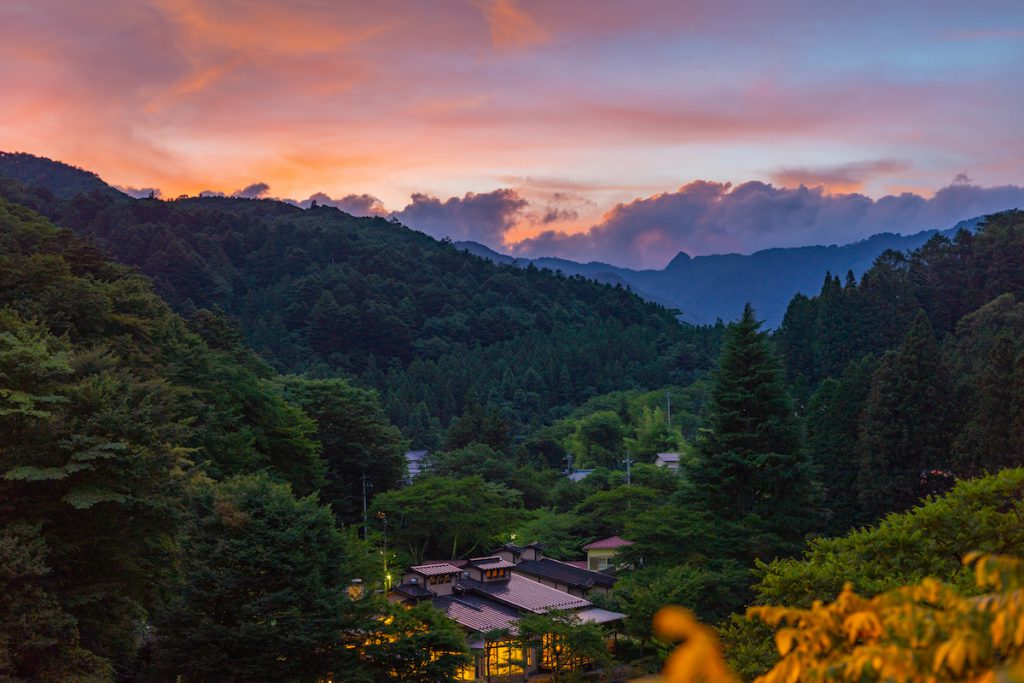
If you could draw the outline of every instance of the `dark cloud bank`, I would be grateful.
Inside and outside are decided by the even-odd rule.
[[[515,254],[526,256],[556,256],[581,261],[597,260],[633,268],[661,268],[681,250],[692,255],[735,252],[746,253],[773,247],[850,243],[882,231],[909,234],[932,228],[945,229],[964,219],[1024,205],[1024,188],[1017,186],[985,188],[960,182],[950,185],[927,199],[915,194],[889,195],[876,200],[860,194],[827,194],[822,188],[779,188],[758,181],[735,185],[697,180],[675,191],[615,206],[588,232],[570,235],[549,230],[510,247]]]
[[[880,232],[910,234],[929,229],[945,229],[964,219],[1024,205],[1024,187],[1013,185],[986,188],[971,184],[964,175],[929,199],[909,192],[875,199],[859,194],[829,194],[821,187],[784,188],[754,181],[737,185],[697,180],[677,190],[617,205],[605,214],[601,222],[582,233],[570,234],[549,230],[515,244],[505,244],[506,235],[522,218],[540,224],[573,217],[571,211],[549,206],[538,212],[512,188],[443,199],[416,193],[401,211],[389,212],[375,195],[351,194],[336,198],[320,192],[304,200],[284,200],[308,209],[313,204],[332,206],[357,216],[394,216],[404,224],[438,238],[474,241],[524,257],[554,256],[580,261],[602,261],[630,268],[663,268],[680,250],[692,255],[720,253],[751,253],[765,248],[850,243]],[[233,193],[232,197],[257,198],[268,196],[268,184],[255,183]],[[131,193],[149,193],[149,187]]]

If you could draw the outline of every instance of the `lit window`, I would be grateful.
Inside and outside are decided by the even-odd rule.
[[[529,667],[529,651],[506,641],[499,642],[488,642],[486,646],[486,675],[491,676],[504,676],[523,673],[524,666]]]
[[[456,680],[473,681],[477,679],[477,668],[475,659],[467,664],[462,665],[456,672]]]
[[[566,649],[565,645],[561,643],[560,639],[552,634],[545,634],[542,638],[541,665],[544,669],[554,669],[556,664],[560,663],[562,668],[568,668],[573,669],[590,664],[592,660],[586,658],[575,656]]]

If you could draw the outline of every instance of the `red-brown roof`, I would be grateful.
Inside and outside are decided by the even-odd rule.
[[[455,590],[471,594],[475,593],[518,609],[536,613],[543,613],[554,610],[575,609],[588,607],[592,605],[589,601],[549,587],[513,573],[508,581],[492,582],[481,582],[470,579],[460,579]]]
[[[463,559],[457,560],[442,560],[424,559],[420,566],[448,564],[460,569],[466,565],[468,561]]]
[[[440,597],[433,600],[433,605],[446,613],[446,615],[468,630],[484,633],[498,629],[508,629],[514,633],[520,614],[516,609],[480,596],[466,595]]]
[[[608,538],[596,541],[582,547],[584,551],[604,549],[614,549],[633,545],[635,543],[617,536],[613,536]]]
[[[410,567],[410,571],[426,576],[431,576],[451,574],[457,574],[462,571],[457,567],[447,563],[440,563],[436,564],[431,564],[415,566]]]
[[[517,566],[497,556],[488,556],[490,557],[472,558],[469,561],[469,565],[485,569],[494,569],[511,568]]]

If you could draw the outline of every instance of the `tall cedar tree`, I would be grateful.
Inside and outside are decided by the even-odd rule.
[[[726,554],[746,559],[771,557],[797,551],[807,533],[821,517],[817,504],[818,496],[810,465],[802,451],[797,423],[784,384],[780,363],[752,308],[748,303],[740,320],[729,326],[719,367],[716,372],[707,430],[698,442],[698,457],[689,474],[699,502],[711,516],[715,534]]]
[[[946,477],[939,472],[949,464],[949,445],[957,431],[952,401],[953,389],[945,371],[931,325],[925,313],[920,311],[899,348],[884,355],[872,379],[871,388],[860,424],[858,498],[863,513],[869,519],[877,518],[889,511],[907,509],[923,496],[932,492]]]
[[[826,378],[808,402],[806,418],[806,450],[815,467],[815,473],[824,490],[826,507],[831,511],[826,532],[840,535],[863,521],[857,499],[859,419],[868,395],[872,374],[876,365],[876,358],[870,355],[850,364],[838,379]]]

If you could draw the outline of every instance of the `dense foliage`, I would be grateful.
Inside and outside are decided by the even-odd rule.
[[[932,498],[907,512],[890,514],[876,525],[836,538],[820,538],[811,542],[800,557],[781,559],[757,565],[753,603],[760,605],[785,605],[796,608],[809,608],[814,602],[834,599],[848,583],[856,593],[873,596],[932,576],[969,593],[974,581],[959,561],[964,554],[976,550],[992,553],[1024,555],[1024,527],[1019,523],[1024,513],[1024,469],[1010,469],[985,478],[960,482],[947,495]],[[778,659],[765,629],[736,617],[724,631],[730,662],[748,678],[765,672]]]
[[[241,322],[248,344],[279,370],[325,376],[346,374],[379,391],[390,418],[426,445],[474,400],[498,410],[520,431],[523,425],[537,425],[591,396],[618,389],[692,380],[714,357],[714,333],[679,324],[669,310],[643,302],[627,290],[544,270],[497,265],[381,218],[355,218],[327,206],[305,210],[280,202],[216,198],[126,201],[95,191],[63,202],[41,202],[58,223],[90,237],[121,261],[134,266],[153,279],[160,294],[186,316],[196,309],[218,306]]]
[[[748,618],[759,619],[775,628],[774,644],[780,658],[771,670],[753,679],[758,683],[895,681],[901,683],[924,681],[1019,681],[1024,673],[1024,558],[970,552],[962,558],[965,565],[974,564],[975,590],[970,595],[931,577],[869,598],[858,596],[848,583],[832,603],[817,601],[809,608],[766,606],[750,608]],[[685,610],[673,607],[661,610],[654,619],[659,638],[680,643],[666,660],[662,676],[645,679],[651,683],[689,683],[697,680],[712,683],[734,683],[736,677],[723,660],[711,630],[695,621]]]
[[[352,578],[372,578],[366,558],[335,527],[333,516],[312,497],[295,500],[287,485],[275,483],[264,475],[244,475],[228,479],[218,486],[201,486],[192,498],[194,521],[183,542],[183,590],[162,610],[155,621],[157,636],[153,656],[156,666],[168,675],[183,674],[191,681],[245,681],[264,678],[271,671],[281,680],[312,680],[324,672],[334,670],[338,659],[338,633],[353,626],[355,614],[345,590]]]
[[[417,565],[426,559],[453,559],[470,556],[477,550],[486,552],[497,545],[503,533],[508,534],[519,514],[520,501],[518,493],[499,484],[488,483],[478,476],[455,479],[438,476],[428,476],[403,489],[380,494],[374,498],[374,518],[386,525],[392,543],[403,550]]]
[[[191,328],[151,291],[146,279],[112,263],[91,246],[25,208],[0,200],[0,583],[0,677],[11,681],[106,680],[187,671],[194,679],[225,680],[244,674],[243,659],[261,676],[312,680],[343,664],[339,624],[367,634],[380,622],[371,614],[346,622],[342,590],[351,576],[375,577],[377,561],[361,543],[338,534],[335,517],[315,496],[327,496],[342,518],[357,507],[351,497],[353,459],[373,458],[372,483],[392,487],[401,473],[401,440],[384,419],[373,395],[340,382],[274,377],[268,367],[240,346],[234,327],[216,313],[197,311]],[[319,424],[299,406],[314,401]]]
[[[619,582],[600,604],[629,614],[623,626],[653,669],[667,637],[651,626],[662,604],[678,601],[720,627],[731,661],[745,678],[770,669],[793,681],[794,661],[806,672],[861,665],[859,647],[800,650],[801,641],[850,634],[850,627],[805,628],[814,619],[891,620],[898,609],[918,615],[923,597],[942,633],[922,646],[944,674],[986,669],[1003,644],[960,650],[949,614],[967,615],[964,596],[993,587],[992,605],[1008,595],[1005,584],[976,587],[958,561],[968,551],[1023,554],[1024,460],[1024,213],[1009,211],[951,239],[937,237],[913,254],[886,253],[860,280],[827,276],[819,297],[795,296],[774,339],[762,331],[750,306],[734,324],[691,329],[624,290],[530,268],[500,267],[382,219],[356,219],[326,207],[304,211],[278,202],[217,199],[131,200],[102,188],[87,172],[4,156],[21,183],[0,177],[0,284],[0,639],[0,678],[7,680],[135,680],[186,675],[194,681],[244,678],[443,681],[466,661],[463,634],[430,606],[400,610],[372,593],[345,592],[352,577],[376,585],[395,565],[489,553],[500,543],[541,541],[552,558],[577,559],[589,541],[618,534],[635,542],[618,554]],[[604,659],[599,633],[539,617],[524,620],[518,637],[528,640],[564,627],[563,639],[583,638],[566,658]],[[804,630],[780,636],[786,658],[780,665],[767,627],[734,615],[749,604],[788,606],[759,612],[773,625],[796,619]],[[704,642],[701,667],[722,673],[712,636],[683,613],[667,620]],[[429,448],[424,475],[409,483],[401,454],[408,446]],[[144,274],[113,263],[86,239],[57,227],[29,206],[90,237]],[[680,454],[679,474],[652,464],[664,451]],[[592,470],[579,482],[563,476],[563,468]],[[996,626],[972,611],[971,623]]]
[[[906,509],[922,496],[948,488],[953,479],[1024,463],[1024,419],[1021,411],[1024,341],[1020,300],[1024,293],[1024,213],[1011,211],[988,217],[975,232],[960,231],[952,240],[939,235],[909,255],[889,252],[880,257],[859,283],[849,276],[844,284],[830,274],[817,298],[794,297],[776,339],[786,361],[787,372],[807,406],[808,451],[820,472],[834,473],[827,480],[828,502],[834,513],[830,529],[835,533],[872,520],[893,509]]]
[[[1001,556],[980,556],[974,552],[964,557],[965,564],[975,562],[976,588],[988,591],[981,599],[965,596],[955,588],[930,578],[868,599],[860,597],[847,585],[831,605],[816,604],[809,609],[781,607],[757,607],[750,614],[779,629],[774,637],[782,660],[758,681],[762,683],[779,683],[796,679],[809,681],[824,680],[854,681],[875,680],[915,681],[1018,680],[1024,668],[1024,560]]]

